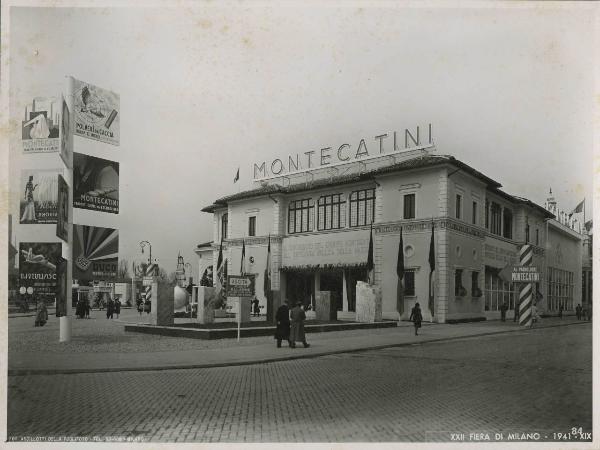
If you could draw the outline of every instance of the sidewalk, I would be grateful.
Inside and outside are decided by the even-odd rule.
[[[399,327],[383,329],[377,334],[367,336],[347,334],[343,337],[336,337],[336,332],[306,334],[311,347],[305,349],[301,345],[294,349],[286,347],[285,342],[282,348],[276,348],[274,340],[266,338],[264,343],[248,346],[194,350],[125,353],[54,353],[26,352],[8,355],[8,375],[43,374],[156,370],[218,367],[222,366],[254,364],[302,358],[309,358],[338,353],[371,350],[389,347],[420,344],[511,332],[531,333],[543,328],[590,323],[569,318],[546,318],[532,329],[521,327],[511,321],[504,322],[496,321],[458,324],[424,324],[418,337],[414,335],[413,328],[409,322],[402,322]]]

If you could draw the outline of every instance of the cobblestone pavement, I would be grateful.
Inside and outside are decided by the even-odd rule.
[[[8,438],[44,436],[63,436],[105,439],[137,439],[145,441],[192,442],[311,442],[354,441],[381,442],[450,441],[454,433],[464,433],[467,442],[471,433],[504,433],[540,433],[540,440],[555,440],[554,432],[568,432],[571,427],[583,427],[583,431],[592,432],[592,325],[586,324],[426,344],[273,363],[223,368],[63,375],[14,376],[8,377]]]

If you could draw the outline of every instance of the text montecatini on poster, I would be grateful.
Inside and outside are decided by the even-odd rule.
[[[79,153],[74,153],[73,158],[73,182],[74,186],[73,193],[73,206],[76,208],[85,209],[117,214],[119,213],[119,163]]]

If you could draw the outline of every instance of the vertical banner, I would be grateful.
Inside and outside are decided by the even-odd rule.
[[[84,137],[118,146],[120,145],[120,99],[119,95],[110,91],[82,81],[72,78],[73,82],[74,126],[73,134]]]
[[[57,216],[56,236],[64,241],[68,241],[68,226],[69,188],[63,177],[59,173],[58,178],[58,193]]]
[[[50,224],[57,223],[58,207],[58,180],[59,170],[22,170],[20,192],[21,196],[20,205],[20,224]]]
[[[59,152],[60,137],[59,139],[60,106],[56,97],[35,97],[32,102],[25,107],[25,116],[22,122],[22,142],[23,150],[24,154],[39,153]]]
[[[19,249],[19,287],[27,289],[35,295],[54,299],[57,288],[57,265],[61,259],[62,247],[62,243],[47,243],[21,242]]]
[[[73,158],[73,207],[78,208],[117,214],[119,213],[119,163],[79,153],[74,153]]]
[[[118,230],[114,229],[75,224],[73,227],[73,278],[79,280],[79,284],[86,284],[86,282],[97,280],[108,280],[116,278],[118,265]]]
[[[72,168],[72,153],[73,155],[72,142],[71,115],[66,100],[63,96],[62,101],[62,116],[60,132],[60,155],[64,163],[67,168]]]
[[[68,262],[65,258],[60,257],[57,262],[56,275],[57,280],[56,301],[56,316],[58,317],[67,316],[67,294],[69,289],[67,279],[67,272]]]

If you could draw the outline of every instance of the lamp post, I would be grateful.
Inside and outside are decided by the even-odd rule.
[[[152,264],[152,247],[150,242],[146,240],[139,242],[140,245],[142,254],[144,253],[144,249],[147,244],[149,247],[149,264]]]

